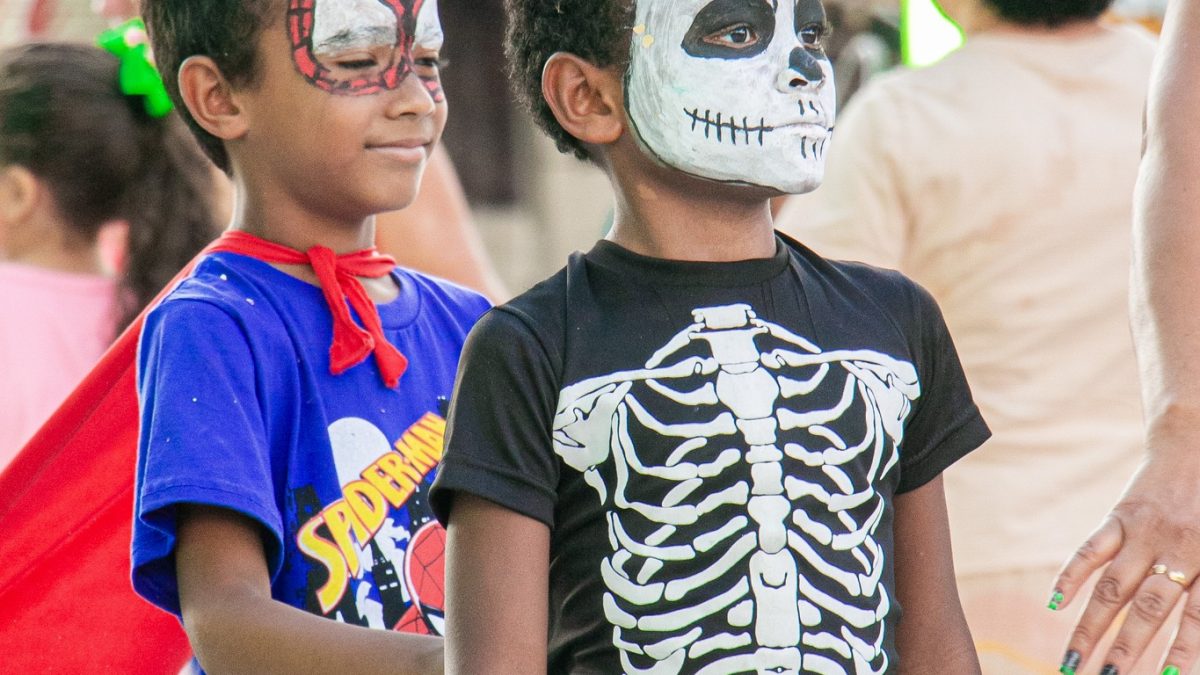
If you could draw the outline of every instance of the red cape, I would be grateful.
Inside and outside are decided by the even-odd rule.
[[[106,672],[134,675],[176,675],[190,657],[190,646],[178,620],[135,595],[131,583],[130,547],[138,429],[138,409],[135,378],[137,343],[145,312],[109,348],[98,364],[0,476],[0,660],[6,673],[81,673]],[[190,272],[190,264],[175,281]]]

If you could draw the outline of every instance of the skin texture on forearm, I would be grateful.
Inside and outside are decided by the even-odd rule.
[[[897,647],[900,657],[899,674],[926,675],[932,673],[979,674],[980,667],[958,595],[951,551],[949,525],[941,476],[912,492],[898,496],[895,501],[894,542],[895,546],[894,560],[897,595],[903,610],[903,617],[897,632]]]
[[[1134,335],[1142,378],[1143,397],[1151,436],[1151,453],[1173,447],[1173,440],[1190,438],[1190,452],[1200,451],[1200,323],[1200,129],[1195,122],[1195,112],[1200,104],[1200,37],[1195,32],[1200,23],[1200,0],[1173,0],[1161,44],[1162,51],[1153,76],[1147,114],[1147,141],[1137,189],[1134,230],[1134,261],[1131,298]],[[1160,438],[1166,445],[1153,442]]]
[[[273,600],[259,527],[246,518],[229,511],[207,507],[181,506],[176,564],[183,620],[194,652],[207,672],[216,674],[323,673],[378,673],[424,675],[442,673],[442,638],[368,629],[332,621]]]
[[[457,494],[454,499],[453,512],[447,531],[446,588],[447,593],[446,670],[447,674],[534,675],[546,672],[548,631],[549,528],[544,524],[470,494]]]

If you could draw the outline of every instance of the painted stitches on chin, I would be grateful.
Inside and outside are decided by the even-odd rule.
[[[721,142],[727,137],[732,145],[738,145],[738,135],[743,134],[743,144],[750,145],[755,139],[758,145],[763,145],[765,134],[774,131],[775,127],[765,125],[765,119],[760,118],[757,125],[752,125],[748,118],[743,116],[740,127],[734,115],[726,117],[719,111],[714,117],[710,110],[705,110],[701,116],[699,109],[683,111],[691,120],[691,130],[696,131],[702,130],[705,138]],[[728,133],[723,132],[728,127]]]
[[[822,138],[801,138],[801,155],[803,159],[808,159],[811,151],[811,158],[820,160],[825,158],[825,149],[828,137]]]
[[[690,127],[693,132],[703,133],[704,138],[720,143],[728,141],[732,145],[764,145],[765,136],[781,127],[768,124],[761,116],[755,123],[746,115],[740,116],[718,112],[714,115],[711,109],[702,111],[698,108],[685,109],[683,112],[690,121]],[[818,137],[812,139],[806,136],[801,139],[801,156],[808,159],[810,147],[815,157],[823,157],[825,145],[832,128],[828,126],[825,114],[813,100],[801,101],[798,105],[802,118],[789,126],[808,126],[822,129]]]

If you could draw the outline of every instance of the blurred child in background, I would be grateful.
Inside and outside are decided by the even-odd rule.
[[[174,115],[149,113],[145,95],[123,93],[119,76],[121,59],[97,47],[44,42],[0,50],[0,309],[0,466],[4,466],[95,362],[115,336],[191,257],[218,233],[210,202],[214,173]]]

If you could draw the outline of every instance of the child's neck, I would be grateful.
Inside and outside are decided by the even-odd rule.
[[[651,176],[641,173],[620,178],[621,172],[610,174],[616,187],[616,204],[613,227],[606,239],[637,253],[661,259],[718,262],[769,258],[775,254],[776,246],[769,196],[751,188],[730,186],[678,174],[671,176],[655,171]]]
[[[240,183],[231,229],[242,231],[304,253],[314,246],[323,246],[340,255],[374,247],[375,231],[375,217],[371,215],[362,217],[340,218],[313,213],[288,200],[276,201],[240,196],[253,193],[246,190]],[[371,278],[359,277],[372,301],[383,304],[394,300],[400,292],[392,277]],[[308,265],[272,264],[276,269],[314,285],[320,285],[315,273]]]
[[[278,202],[251,197],[243,198],[239,196],[235,209],[231,228],[243,231],[302,252],[318,245],[328,248],[339,254],[349,253],[374,246],[375,230],[375,220],[373,215],[340,218],[308,211],[294,202]],[[244,190],[238,190],[240,196],[248,193]]]
[[[69,225],[56,220],[52,216],[43,217],[35,213],[31,218],[19,223],[7,223],[4,246],[0,253],[0,261],[9,262],[72,274],[93,275],[107,275],[108,271],[103,264],[95,237],[84,237],[73,234]]]

